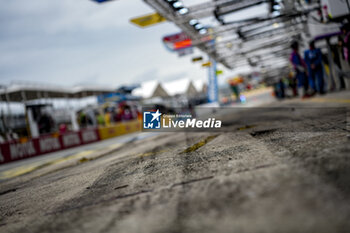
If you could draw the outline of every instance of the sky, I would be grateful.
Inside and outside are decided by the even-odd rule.
[[[116,0],[102,4],[98,4],[90,0],[30,0],[14,0],[8,1],[2,0],[0,10],[0,85],[6,85],[16,81],[65,86],[80,85],[88,85],[111,86],[116,87],[120,85],[138,83],[149,80],[169,81],[181,78],[202,79],[207,80],[207,69],[191,62],[191,57],[201,54],[196,49],[193,55],[178,58],[177,54],[169,52],[161,42],[163,36],[179,32],[178,28],[171,23],[167,22],[146,28],[140,28],[128,22],[131,18],[155,12],[141,0]]]

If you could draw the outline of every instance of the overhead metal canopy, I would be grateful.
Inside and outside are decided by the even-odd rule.
[[[182,1],[172,0],[144,0],[147,4],[153,8],[161,15],[176,25],[192,39],[193,45],[200,49],[217,62],[222,64],[228,68],[233,69],[245,65],[257,65],[253,63],[256,63],[261,67],[272,67],[275,63],[276,68],[283,66],[287,66],[288,62],[289,45],[292,40],[299,37],[305,30],[305,23],[309,12],[319,7],[318,1],[313,1],[313,4],[303,5],[302,1],[288,0],[213,0],[190,6],[185,6]],[[266,13],[264,16],[259,16],[229,21],[225,21],[224,17],[231,15],[256,6],[260,6],[265,9]],[[217,20],[209,25],[205,25],[201,23],[209,16]],[[203,40],[210,35],[212,40]]]

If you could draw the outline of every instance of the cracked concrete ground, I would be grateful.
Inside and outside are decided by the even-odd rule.
[[[224,132],[163,133],[155,137],[129,143],[116,151],[106,156],[71,167],[38,175],[34,172],[0,183],[0,232],[123,232],[127,233],[142,232],[241,232],[289,232],[293,233],[302,232],[350,232],[350,142],[346,116],[339,111],[324,111],[325,108],[346,107],[350,105],[346,100],[350,99],[349,91],[322,97],[324,101],[307,101],[293,100],[275,104],[275,106],[293,106],[311,109],[306,121],[297,120],[287,111],[268,112],[266,117],[249,117],[261,114],[258,109],[247,109],[238,114],[228,111],[223,114]],[[191,147],[204,140],[204,144],[198,147]]]

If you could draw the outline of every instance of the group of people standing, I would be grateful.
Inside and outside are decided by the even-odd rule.
[[[309,44],[309,49],[304,52],[304,57],[301,56],[299,52],[299,44],[296,40],[291,44],[292,52],[290,58],[290,60],[294,68],[295,74],[295,78],[297,83],[297,87],[303,90],[302,97],[308,97],[313,95],[317,93],[321,94],[325,94],[326,90],[323,62],[323,57],[322,53],[320,49],[315,47],[315,41],[311,41]],[[341,89],[348,88],[349,83],[344,79],[345,76],[348,77],[350,70],[350,24],[348,23],[341,26],[341,33],[338,37],[338,45],[334,45],[339,48],[339,53],[337,48],[332,50],[332,54],[334,58],[335,67],[337,71],[336,74],[338,80],[339,78],[340,87]],[[340,63],[340,60],[345,61]],[[347,82],[348,84],[344,84]]]
[[[299,43],[295,40],[291,45],[292,50],[293,50],[291,55],[290,60],[293,65],[298,88],[303,90],[302,97],[309,97],[314,95],[317,93],[321,94],[325,94],[325,90],[324,71],[322,60],[322,53],[320,49],[315,47],[315,42],[311,41],[309,44],[309,49],[304,52],[304,58],[302,58],[299,52]]]

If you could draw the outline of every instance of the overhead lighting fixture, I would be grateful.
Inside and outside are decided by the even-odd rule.
[[[197,19],[192,19],[188,21],[189,25],[193,26],[195,30],[197,30],[199,33],[200,34],[202,35],[208,33],[208,29],[206,28],[200,23],[199,22]]]
[[[202,34],[202,35],[207,33],[207,29],[204,28],[198,31],[200,32],[198,33]]]
[[[273,9],[277,11],[281,9],[282,7],[279,5],[275,5],[274,4]]]
[[[182,15],[187,14],[189,12],[188,8],[182,8],[177,11]]]
[[[279,23],[274,23],[273,26],[274,28],[278,28],[279,27]]]
[[[282,4],[282,1],[280,0],[270,0],[270,14],[271,12],[273,16],[277,16],[280,15],[280,11],[281,11],[283,7],[281,6],[284,6],[280,4]],[[274,12],[279,12],[279,14],[278,14]]]
[[[194,25],[194,26],[196,30],[199,30],[203,28],[203,25],[199,23],[197,24]]]
[[[189,9],[185,7],[184,6],[182,2],[183,1],[173,0],[166,0],[166,1],[170,6],[173,10],[182,15],[187,14],[189,11]]]
[[[176,2],[173,3],[173,7],[178,8],[183,7],[183,3],[181,2],[176,1]]]
[[[190,25],[193,26],[196,24],[198,24],[198,20],[194,19],[191,19],[189,22]]]
[[[272,16],[276,17],[281,15],[282,14],[278,11],[274,11],[273,13],[272,11]]]

